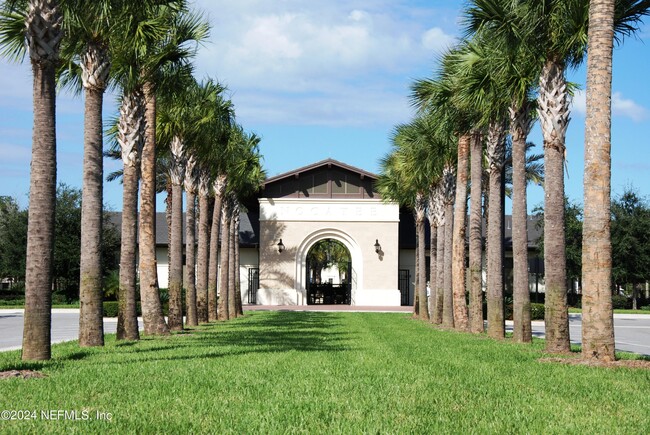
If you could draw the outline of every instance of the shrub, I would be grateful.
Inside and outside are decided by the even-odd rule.
[[[103,304],[104,317],[117,317],[119,304],[117,301],[104,301]]]
[[[504,308],[504,315],[506,320],[513,320],[513,304],[511,303],[507,304],[506,304]]]
[[[613,309],[626,309],[631,308],[631,304],[627,297],[625,296],[619,295],[616,295],[612,296],[612,305]]]
[[[531,303],[531,320],[543,320],[545,316],[545,308],[544,304],[535,303]]]
[[[119,301],[104,301],[103,304],[104,317],[117,317],[119,308]],[[137,315],[141,317],[141,305],[139,301],[136,304]]]
[[[7,306],[11,307],[16,306],[23,306],[25,301],[24,299],[16,299],[6,300],[0,299],[0,306]]]
[[[55,293],[52,296],[52,304],[55,305],[67,305],[69,302],[68,298],[65,294]]]

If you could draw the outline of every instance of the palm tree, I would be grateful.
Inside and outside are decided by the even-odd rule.
[[[583,288],[582,305],[583,309],[582,326],[582,356],[586,359],[613,361],[615,357],[615,346],[611,292],[611,280],[612,266],[610,228],[611,186],[611,90],[615,0],[591,0],[589,11],[588,53],[587,64],[587,112],[585,130],[584,209],[582,259],[582,276]]]
[[[432,141],[436,126],[428,117],[418,117],[409,124],[397,126],[393,138],[393,152],[382,160],[382,175],[377,184],[383,199],[397,202],[412,209],[414,214],[416,226],[416,296],[414,306],[414,316],[429,320],[429,314],[426,291],[425,246],[424,228],[429,189],[433,182],[433,178],[440,172],[435,166],[438,162],[433,153]]]
[[[430,284],[431,292],[429,300],[429,308],[431,315],[431,323],[438,324],[442,323],[443,292],[444,227],[445,226],[444,213],[444,199],[442,189],[442,176],[440,181],[432,187],[429,193],[427,209],[428,217],[430,224]]]
[[[202,91],[192,76],[185,74],[179,74],[172,86],[168,86],[166,93],[161,96],[158,113],[158,119],[159,145],[168,146],[170,152],[168,174],[172,189],[171,200],[171,231],[169,248],[170,258],[169,287],[169,326],[172,331],[179,331],[183,329],[182,291],[183,287],[182,201],[183,183],[186,179],[185,174],[188,150],[197,141],[202,139],[200,130],[203,113],[203,99]]]
[[[492,52],[488,59],[489,66],[503,88],[502,93],[509,102],[510,134],[512,138],[512,155],[506,158],[506,184],[509,176],[512,181],[513,187],[512,197],[513,201],[513,271],[514,335],[515,341],[528,342],[532,341],[530,318],[530,298],[528,286],[526,181],[526,153],[528,149],[526,139],[532,126],[533,105],[530,96],[536,75],[533,61],[522,53],[526,50],[519,43],[523,31],[518,27],[521,21],[516,19],[520,5],[516,2],[508,2],[500,0],[471,1],[465,13],[465,29],[467,34],[490,46]],[[538,156],[531,156],[531,168]]]
[[[261,164],[261,157],[259,150],[260,137],[253,133],[246,133],[242,130],[233,135],[233,140],[239,140],[238,160],[234,161],[235,165],[231,168],[231,179],[229,183],[233,205],[231,220],[231,238],[230,242],[231,250],[229,254],[229,265],[232,264],[232,272],[229,277],[229,300],[234,306],[229,308],[231,318],[243,315],[242,298],[240,285],[239,260],[239,226],[242,207],[241,201],[255,194],[259,189],[266,176]]]
[[[444,253],[442,271],[443,269],[442,294],[442,326],[446,328],[455,328],[454,306],[455,302],[453,288],[453,238],[454,212],[453,207],[455,200],[457,179],[455,165],[446,165],[443,174],[443,181],[442,188],[444,192],[444,224],[443,249]]]
[[[240,256],[240,230],[239,232],[242,206],[238,201],[237,203],[237,211],[234,215],[234,221],[232,225],[236,228],[234,236],[234,246],[235,250],[234,257],[234,262],[237,268],[237,273],[235,273],[235,281],[234,283],[235,287],[236,309],[236,315],[239,317],[243,316],[243,301],[241,289]]]
[[[190,153],[185,166],[185,176],[183,186],[186,192],[187,201],[186,214],[186,239],[185,243],[186,261],[187,280],[186,285],[186,294],[187,326],[198,326],[196,279],[196,209],[197,179],[197,175],[195,170],[196,162],[194,154]]]
[[[469,330],[473,333],[480,333],[484,332],[483,311],[482,260],[483,248],[482,223],[483,218],[482,209],[482,191],[483,143],[481,135],[474,134],[470,144],[470,177],[471,181],[470,192],[469,248],[469,271],[470,275],[469,306]]]
[[[102,115],[103,95],[109,82],[111,39],[117,35],[111,34],[118,28],[112,21],[119,21],[124,9],[122,4],[108,1],[101,1],[89,3],[69,1],[65,16],[66,38],[62,48],[62,56],[66,61],[61,82],[65,85],[78,85],[80,80],[85,96],[84,137],[84,157],[82,187],[82,208],[80,274],[80,313],[79,342],[80,346],[103,346],[102,267],[101,247],[103,196],[103,146]]]
[[[121,149],[121,154],[124,165],[122,178],[123,182],[123,199],[120,258],[119,287],[118,297],[119,301],[117,333],[117,339],[139,340],[136,297],[137,273],[137,217],[140,153],[144,139],[144,97],[138,86],[136,88],[123,94],[120,109],[117,140]]]
[[[459,330],[468,330],[468,313],[465,295],[466,291],[465,270],[466,247],[467,195],[469,146],[473,135],[475,135],[478,118],[475,108],[465,103],[462,98],[458,98],[459,92],[464,86],[460,80],[461,76],[458,72],[461,59],[463,55],[464,47],[460,46],[448,51],[442,58],[437,78],[433,79],[418,80],[413,84],[411,97],[413,104],[418,107],[420,111],[429,111],[436,114],[437,118],[440,122],[450,124],[447,128],[455,132],[458,137],[457,152],[456,189],[453,226],[452,245],[452,275],[454,327]]]
[[[185,174],[185,147],[183,139],[176,134],[172,140],[170,148],[172,160],[170,175],[172,183],[172,217],[171,236],[169,246],[169,251],[171,256],[168,288],[169,292],[169,311],[168,320],[169,326],[172,331],[179,331],[183,329],[182,293],[183,283],[183,254],[182,233],[183,197],[182,184]]]
[[[503,214],[501,189],[504,181],[502,177],[505,152],[505,128],[502,121],[492,121],[488,129],[487,144],[487,154],[489,165],[489,204],[490,212],[488,220],[488,240],[487,244],[488,274],[487,292],[488,315],[488,335],[493,338],[501,339],[505,338],[505,325],[503,291]]]
[[[62,26],[62,17],[57,0],[31,0],[27,2],[21,1],[3,2],[0,20],[0,43],[2,55],[14,60],[22,59],[26,45],[33,72],[33,104],[34,110],[32,152],[30,180],[30,203],[28,215],[28,226],[25,289],[25,305],[22,356],[22,360],[46,360],[51,358],[51,305],[52,271],[56,178],[56,127],[55,104],[55,73],[59,60],[59,47],[63,37]]]
[[[429,300],[430,319],[433,324],[441,324],[443,317],[443,307],[445,299],[444,286],[445,260],[445,213],[446,203],[453,204],[453,192],[455,188],[455,177],[452,169],[454,160],[453,136],[443,129],[436,129],[432,134],[432,150],[430,158],[435,159],[435,168],[432,168],[432,177],[428,194],[427,213],[430,223],[431,238],[430,243],[430,282],[431,292]],[[451,285],[449,285],[449,293],[447,297],[450,303],[452,302]],[[450,314],[453,310],[453,304],[449,304],[448,309]],[[437,124],[433,118],[430,122]],[[451,317],[451,325],[453,325],[453,317]],[[451,244],[451,230],[449,240]]]
[[[169,330],[162,315],[162,308],[159,295],[155,249],[156,141],[156,134],[157,86],[161,85],[165,75],[170,69],[188,67],[187,62],[194,51],[193,44],[207,36],[208,27],[198,16],[189,14],[184,4],[179,8],[162,8],[161,12],[166,20],[162,33],[152,38],[146,38],[136,47],[144,61],[138,70],[143,78],[143,89],[145,100],[145,118],[146,122],[145,141],[142,152],[141,165],[142,184],[141,188],[139,253],[141,290],[143,317],[146,332],[153,335],[168,334]]]
[[[228,281],[227,292],[228,294],[227,303],[228,318],[233,319],[237,317],[237,295],[235,290],[236,286],[235,277],[239,272],[239,265],[235,263],[235,247],[238,243],[238,229],[236,226],[236,217],[240,212],[235,192],[230,194],[230,202],[231,202],[229,218],[230,222],[228,226],[229,230],[227,236],[229,240],[228,245],[228,252],[227,256],[228,260]]]
[[[197,106],[201,108],[202,118],[198,124],[199,129],[197,144],[192,152],[195,157],[198,177],[198,190],[199,220],[197,253],[196,300],[198,323],[205,323],[209,321],[208,310],[208,289],[211,239],[210,234],[212,210],[212,202],[211,195],[214,178],[213,170],[220,158],[219,153],[225,132],[229,129],[233,114],[231,103],[222,97],[226,88],[212,80],[208,80],[200,85],[200,95]],[[218,238],[218,233],[213,237]]]
[[[218,263],[219,229],[223,204],[223,200],[227,185],[227,169],[236,157],[232,151],[230,136],[233,128],[234,118],[234,108],[230,101],[223,99],[222,94],[224,88],[217,84],[211,84],[215,91],[211,93],[210,103],[206,105],[207,112],[206,119],[206,130],[210,131],[210,135],[204,143],[199,153],[203,168],[210,172],[211,190],[214,196],[214,203],[210,233],[207,280],[207,305],[208,321],[217,321],[217,285]]]
[[[208,285],[208,320],[212,322],[220,318],[218,315],[217,301],[218,289],[217,287],[218,262],[219,243],[223,234],[223,220],[222,216],[224,205],[223,197],[226,189],[227,178],[225,174],[221,173],[214,179],[212,189],[214,196],[214,204],[210,234],[211,234],[209,250]]]
[[[197,249],[197,277],[196,281],[197,301],[197,315],[199,323],[204,323],[208,322],[208,272],[210,236],[210,226],[211,209],[210,190],[211,181],[209,173],[204,167],[199,168],[199,183],[198,187],[199,201],[199,229]]]
[[[546,174],[544,223],[545,233],[552,234],[548,251],[545,244],[546,296],[546,349],[551,352],[569,352],[568,317],[566,295],[566,263],[564,241],[564,186],[563,169],[565,149],[565,136],[569,121],[569,108],[568,87],[565,75],[567,68],[577,67],[582,61],[586,50],[588,20],[588,3],[584,0],[544,0],[533,2],[522,0],[515,1],[481,0],[487,6],[482,8],[486,13],[477,14],[470,27],[477,29],[484,25],[499,33],[505,34],[505,38],[516,51],[517,56],[524,57],[523,63],[532,62],[539,78],[538,109],[544,140],[545,170]],[[615,10],[614,29],[623,34],[630,34],[636,30],[635,25],[641,17],[647,13],[648,2],[644,0],[617,0]]]
[[[220,231],[220,249],[219,253],[220,261],[218,289],[217,320],[230,320],[229,303],[229,293],[228,289],[229,283],[229,255],[231,240],[230,233],[232,206],[232,202],[229,197],[222,201],[222,210],[220,216],[221,220]]]
[[[586,51],[589,2],[577,0],[570,1],[546,0],[530,7],[528,13],[529,24],[536,23],[530,35],[533,39],[526,45],[535,50],[538,57],[544,59],[539,81],[538,112],[544,138],[545,168],[546,173],[544,226],[546,234],[553,235],[549,241],[545,235],[546,306],[547,350],[560,352],[569,351],[568,318],[566,296],[566,264],[564,240],[564,190],[563,165],[565,150],[565,135],[569,120],[569,104],[565,72],[567,67],[575,67],[582,62]],[[636,30],[635,25],[648,9],[648,2],[643,0],[618,0],[616,4],[614,30],[623,34],[630,34]]]

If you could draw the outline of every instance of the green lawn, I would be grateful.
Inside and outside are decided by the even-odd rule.
[[[396,433],[649,433],[650,415],[646,393],[650,388],[650,371],[598,368],[539,362],[543,342],[537,341],[531,346],[495,342],[486,338],[437,330],[404,314],[288,312],[256,312],[229,323],[200,327],[189,334],[117,344],[110,336],[104,349],[79,349],[74,342],[55,346],[51,363],[21,365],[18,352],[0,353],[0,371],[15,368],[37,368],[49,376],[42,379],[13,379],[0,381],[0,410],[37,410],[39,421],[0,421],[0,432],[104,432],[187,433],[191,432],[274,433]],[[95,418],[97,412],[112,413],[111,421],[42,421],[41,410],[75,410]]]
[[[639,309],[635,310],[629,309],[614,309],[613,312],[615,314],[633,314],[646,315],[650,315],[650,310],[645,310]],[[582,313],[582,309],[580,308],[575,308],[571,307],[568,309],[569,313]]]

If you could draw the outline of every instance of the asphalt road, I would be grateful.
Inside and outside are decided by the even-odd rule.
[[[0,351],[20,349],[22,346],[23,322],[23,310],[10,310],[0,309]],[[52,343],[57,343],[65,341],[74,340],[78,339],[79,323],[79,310],[71,309],[53,309],[52,316]],[[117,318],[104,318],[104,333],[116,333]],[[142,329],[141,319],[139,319],[141,328]]]
[[[650,356],[650,315],[616,314],[614,318],[616,343],[617,350],[637,353]],[[0,351],[20,349],[22,344],[23,316],[22,310],[2,310],[0,312]],[[78,339],[79,310],[59,309],[54,309],[52,316],[52,343]],[[581,340],[581,314],[570,314],[570,336],[573,343],[579,344]],[[115,333],[117,320],[113,318],[104,318],[104,328],[106,333]],[[533,334],[537,337],[544,337],[544,323],[536,320],[533,324]],[[512,331],[512,322],[507,322],[506,331]]]

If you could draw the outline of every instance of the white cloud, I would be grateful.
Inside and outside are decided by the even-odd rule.
[[[422,36],[422,43],[425,49],[430,50],[436,52],[440,52],[447,48],[453,46],[457,39],[447,34],[439,27],[435,27],[426,31]]]
[[[586,95],[584,90],[577,90],[574,94],[571,104],[571,110],[579,113],[584,115],[586,112]]]
[[[276,122],[294,118],[308,124],[325,122],[329,125],[338,122],[344,125],[363,122],[390,122],[385,115],[398,113],[402,115],[392,122],[403,121],[409,112],[405,105],[408,83],[433,67],[433,55],[453,41],[453,37],[440,27],[431,27],[431,16],[395,3],[381,0],[329,0],[268,2],[249,0],[237,2],[199,2],[199,6],[213,16],[211,42],[199,50],[197,76],[208,75],[225,83],[233,93],[239,115],[245,114],[248,122],[269,122],[269,110],[284,116]],[[322,117],[326,107],[333,108],[325,112],[340,114],[338,121],[331,116]],[[314,118],[308,119],[307,113],[313,113]]]
[[[626,117],[636,122],[640,122],[648,118],[649,110],[637,103],[631,99],[623,97],[622,92],[612,92],[612,116]],[[572,103],[572,110],[584,115],[586,112],[586,94],[584,90],[578,90],[575,94]]]
[[[623,116],[627,117],[637,122],[647,119],[648,115],[648,110],[634,101],[633,100],[624,98],[620,92],[613,92],[612,97],[612,110],[614,115]]]

